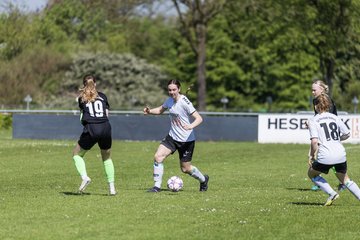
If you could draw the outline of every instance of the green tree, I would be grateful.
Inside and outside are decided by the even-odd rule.
[[[230,56],[228,66],[234,66],[233,68],[237,74],[230,77],[224,91],[231,92],[230,101],[234,103],[233,107],[243,110],[250,108],[255,111],[259,111],[263,109],[267,110],[271,107],[276,110],[283,111],[288,111],[292,109],[303,110],[309,108],[309,101],[310,91],[305,91],[302,89],[308,89],[311,81],[311,77],[316,71],[314,66],[317,60],[310,55],[307,51],[306,40],[298,29],[292,25],[287,24],[286,20],[287,16],[285,9],[276,1],[233,1],[229,0],[225,5],[223,10],[220,14],[227,22],[221,27],[230,39],[231,47],[225,57]],[[214,39],[218,39],[215,35]]]
[[[32,47],[35,44],[36,40],[33,36],[34,28],[31,23],[32,16],[22,14],[18,8],[12,8],[10,12],[0,14],[0,58],[4,60],[9,60],[15,57],[21,53],[24,49]]]
[[[55,26],[61,29],[62,32],[66,33],[66,36],[74,40],[78,41],[82,43],[93,41],[103,41],[103,35],[107,27],[106,17],[104,11],[100,8],[92,8],[87,5],[81,1],[73,0],[63,0],[49,5],[49,6],[45,11],[44,21],[47,23],[49,22]]]
[[[353,34],[354,31],[352,19],[359,19],[358,9],[354,6],[355,1],[347,0],[335,1],[317,0],[310,1],[298,0],[292,2],[293,6],[287,5],[287,9],[292,8],[294,9],[289,12],[293,13],[290,21],[292,24],[297,23],[299,27],[302,31],[310,44],[315,51],[315,53],[319,60],[319,68],[322,74],[322,77],[329,86],[331,95],[332,93],[336,69],[341,66],[337,65],[341,60],[353,46],[352,42],[358,37]]]
[[[55,49],[48,46],[41,46],[37,45],[32,48],[24,50],[21,54],[8,61],[0,61],[0,81],[3,85],[0,89],[0,94],[3,98],[0,98],[0,103],[9,106],[18,106],[24,103],[23,100],[26,95],[30,94],[33,100],[32,104],[42,108],[52,107],[52,104],[50,100],[58,91],[60,87],[60,80],[64,71],[68,66],[71,63],[67,57]]]
[[[244,84],[243,80],[244,72],[235,59],[234,50],[237,44],[231,37],[227,30],[229,26],[224,14],[219,14],[208,26],[207,60],[206,66],[207,78],[207,110],[216,110],[222,107],[221,98],[226,97],[230,102],[226,105],[231,109],[239,108],[246,109],[252,104],[254,99],[250,96],[246,98],[237,86]]]
[[[209,23],[221,10],[225,1],[213,0],[204,1],[200,0],[173,0],[176,9],[179,17],[180,25],[180,31],[182,35],[187,41],[196,58],[196,75],[198,91],[197,99],[198,109],[202,111],[206,110],[206,57],[207,27]],[[187,8],[186,12],[182,11],[182,6]]]

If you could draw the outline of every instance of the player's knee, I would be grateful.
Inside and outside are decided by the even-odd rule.
[[[312,174],[310,168],[307,173],[307,174],[310,179],[314,177]]]
[[[111,149],[107,149],[105,150],[101,150],[102,161],[103,160],[104,161],[110,158],[111,153]]]
[[[76,147],[73,149],[73,156],[79,155],[80,151],[80,148]]]
[[[84,156],[86,152],[86,150],[80,149],[74,149],[73,152],[73,157],[76,156],[84,157]]]
[[[311,179],[314,178],[319,175],[317,172],[315,172],[311,167],[309,168],[307,173],[309,178]]]
[[[186,166],[181,166],[181,171],[184,173],[190,174],[191,172],[191,166],[190,168]]]
[[[74,148],[73,153],[73,157],[77,155],[80,155],[78,156],[83,157],[87,151],[87,150],[82,149],[80,146],[78,146]]]
[[[160,155],[162,154],[157,154],[157,152],[154,156],[154,161],[157,163],[162,163],[164,159],[164,156]]]

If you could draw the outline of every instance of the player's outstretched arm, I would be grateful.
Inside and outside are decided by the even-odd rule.
[[[144,115],[149,115],[149,114],[153,115],[157,115],[162,114],[165,110],[166,109],[162,106],[157,107],[155,108],[151,108],[148,106],[146,106],[143,110]]]

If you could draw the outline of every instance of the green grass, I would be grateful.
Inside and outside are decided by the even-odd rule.
[[[245,142],[197,142],[193,164],[203,172],[210,174],[209,192],[198,192],[199,184],[192,178],[181,173],[176,154],[166,159],[164,180],[173,175],[180,175],[184,181],[184,189],[177,193],[166,191],[154,194],[145,192],[152,184],[152,159],[159,142],[136,142],[114,141],[112,157],[115,165],[118,195],[114,197],[107,196],[107,186],[97,146],[86,155],[88,173],[93,181],[87,189],[88,195],[75,195],[80,181],[72,161],[72,150],[75,141],[12,140],[8,132],[0,132],[0,239],[123,239],[288,239],[359,239],[360,203],[346,190],[331,208],[322,206],[327,197],[324,193],[308,191],[312,185],[306,175],[308,146],[291,144],[261,144]],[[360,145],[347,145],[349,172],[352,179],[360,183],[360,163],[357,158],[360,154]],[[326,176],[332,186],[338,185],[333,173]]]

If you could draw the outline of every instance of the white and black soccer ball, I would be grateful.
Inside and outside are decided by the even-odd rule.
[[[170,191],[177,192],[181,189],[182,189],[183,185],[183,181],[180,177],[176,176],[173,176],[169,178],[167,182],[167,186]]]

